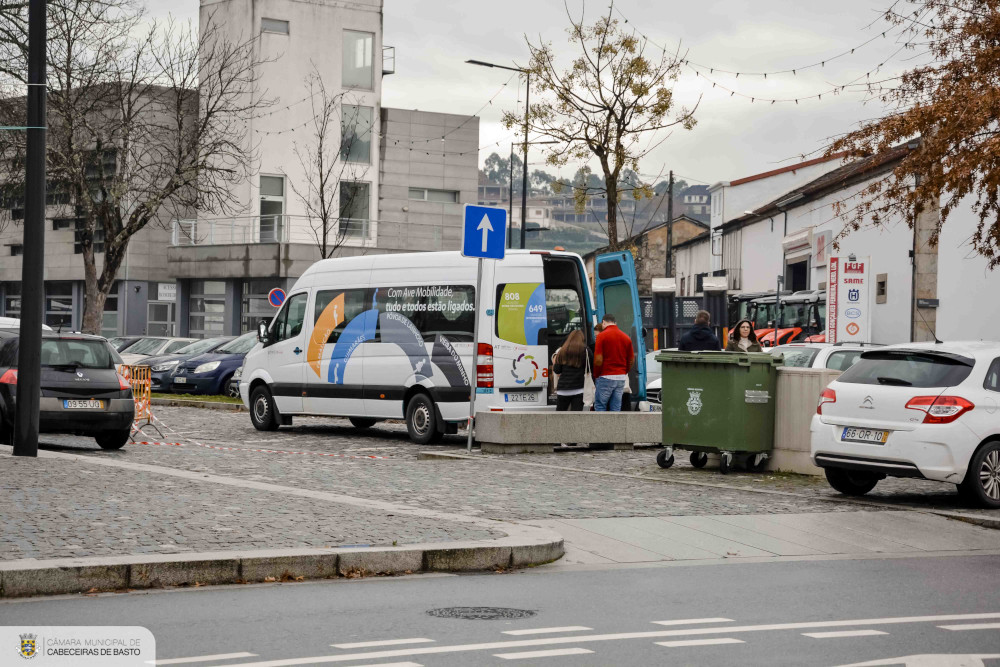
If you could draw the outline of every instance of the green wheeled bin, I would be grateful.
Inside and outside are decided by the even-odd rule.
[[[777,368],[783,364],[782,357],[764,353],[720,352],[685,352],[665,351],[655,357],[662,367],[661,383],[662,433],[664,449],[657,453],[657,463],[667,469],[673,464],[675,448],[691,451],[691,464],[700,468],[706,464],[709,452],[720,455],[720,471],[726,475],[737,457],[745,462],[748,470],[761,471],[773,446]]]

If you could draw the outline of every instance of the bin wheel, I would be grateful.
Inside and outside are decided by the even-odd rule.
[[[662,468],[667,469],[671,467],[674,463],[675,459],[674,455],[672,453],[668,458],[666,450],[662,450],[657,453],[656,460],[657,464]]]
[[[719,469],[721,474],[725,475],[729,473],[731,465],[732,459],[732,453],[720,453],[720,465]]]
[[[767,457],[760,453],[756,454],[750,454],[746,461],[746,469],[751,472],[759,472],[764,470],[766,466]]]
[[[704,468],[707,463],[708,459],[707,453],[703,452],[692,452],[690,455],[690,462],[693,467],[698,468]]]

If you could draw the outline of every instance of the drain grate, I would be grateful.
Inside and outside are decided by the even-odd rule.
[[[533,617],[537,612],[532,610],[492,607],[451,607],[428,610],[427,614],[439,618],[450,618],[474,620],[485,620],[518,619]]]

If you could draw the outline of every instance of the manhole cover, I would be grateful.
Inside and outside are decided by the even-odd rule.
[[[488,607],[452,607],[428,610],[427,614],[435,617],[477,620],[520,619],[534,616],[537,611],[508,608]]]

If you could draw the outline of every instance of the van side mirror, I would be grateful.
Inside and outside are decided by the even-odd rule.
[[[268,329],[268,324],[265,320],[261,320],[258,325],[258,329],[257,336],[258,341],[266,346],[269,342]]]

